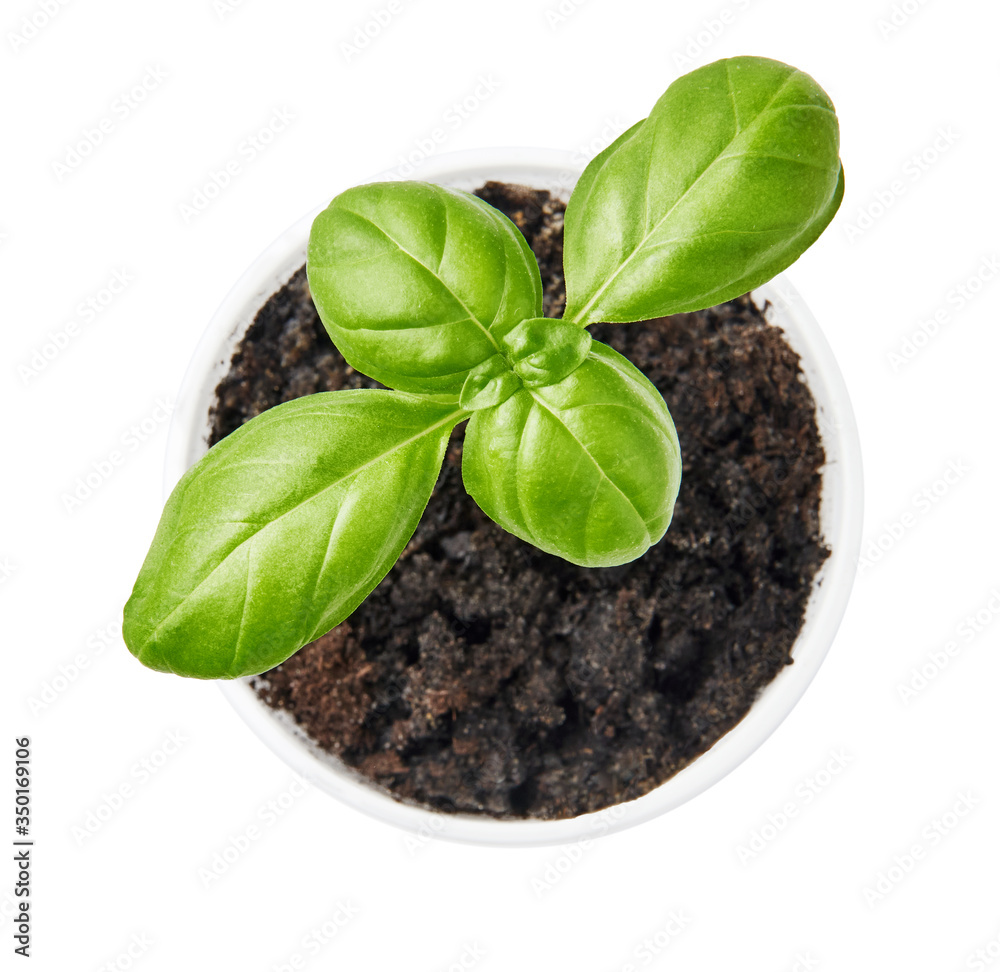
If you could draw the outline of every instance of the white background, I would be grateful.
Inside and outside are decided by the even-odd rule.
[[[957,288],[997,257],[998,8],[985,0],[909,0],[893,14],[892,0],[593,1],[557,3],[406,0],[363,51],[343,47],[387,0],[62,1],[58,14],[24,44],[11,38],[43,4],[6,0],[0,13],[2,358],[3,512],[0,597],[8,675],[1,680],[0,840],[13,838],[13,737],[31,735],[34,777],[34,967],[47,970],[119,968],[267,970],[290,967],[442,970],[461,961],[488,969],[666,969],[976,969],[975,950],[1000,954],[997,644],[1000,580],[996,502],[1000,282],[988,279],[961,308]],[[240,722],[216,687],[142,669],[116,635],[121,612],[159,516],[166,423],[156,423],[158,403],[175,394],[194,346],[216,306],[256,255],[303,212],[397,162],[438,126],[448,130],[437,150],[532,144],[590,153],[645,114],[669,82],[692,66],[743,52],[780,58],[813,74],[834,98],[841,119],[848,190],[839,218],[789,274],[822,324],[849,384],[864,442],[866,538],[890,549],[860,572],[852,602],[828,660],[798,708],[756,754],[709,792],[665,817],[595,843],[546,891],[538,882],[566,849],[504,850],[422,842],[309,791],[269,827],[266,806],[289,789],[292,774]],[[278,108],[295,119],[197,218],[181,210]],[[199,872],[254,822],[264,832],[222,877],[205,888]],[[126,459],[78,509],[65,508],[76,480],[118,448]],[[791,800],[798,814],[749,862],[738,852]],[[345,904],[358,913],[316,955],[303,939]],[[132,280],[91,322],[76,309],[121,270]],[[82,840],[77,829],[125,782],[133,794],[96,833]],[[8,968],[12,864],[0,866],[0,948]],[[866,894],[916,844],[924,855],[879,901]],[[127,116],[111,107],[153,68],[167,75]],[[473,95],[482,75],[496,88],[458,127],[446,122],[451,105]],[[941,309],[948,321],[903,364],[890,358]],[[807,803],[800,795],[837,750],[849,765]],[[66,154],[105,116],[114,127],[78,166]],[[928,835],[964,793],[975,807],[942,837]],[[185,741],[148,780],[141,773],[173,730]],[[39,369],[34,355],[75,320],[79,332]],[[926,663],[934,677],[907,703],[898,690]],[[644,947],[675,911],[684,926],[665,946]],[[134,448],[127,429],[149,418],[157,429]],[[967,470],[922,502],[951,464]],[[930,657],[951,641],[957,652],[939,672]],[[980,610],[980,632],[964,626]]]

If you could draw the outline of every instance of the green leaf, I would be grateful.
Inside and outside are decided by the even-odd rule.
[[[423,182],[375,183],[350,189],[337,197],[314,221],[309,242],[307,263],[309,283],[318,312],[334,343],[354,368],[391,387],[410,392],[458,395],[470,370],[499,351],[500,339],[523,319],[541,315],[541,283],[537,263],[522,235],[502,213],[470,194]]]
[[[540,387],[560,381],[583,363],[588,357],[592,341],[591,334],[582,328],[559,319],[536,318],[523,321],[503,338],[502,345],[504,353],[514,371],[527,388]]]
[[[521,390],[496,407],[475,412],[468,424],[463,451],[463,476],[467,490],[485,512],[504,529],[547,552],[586,567],[616,566],[637,558],[662,537],[669,524],[682,476],[677,434],[663,399],[647,378],[626,359],[607,346],[594,341],[588,359],[561,382],[539,388]]]
[[[843,172],[839,157],[839,127],[831,100],[811,77],[787,65],[763,58],[740,57],[709,64],[673,82],[646,120],[634,126],[590,163],[574,191],[566,212],[564,261],[568,295],[565,318],[579,324],[634,321],[704,308],[733,298],[765,282],[795,261],[818,237],[838,209],[843,193]]]
[[[468,411],[474,411],[495,406],[505,401],[513,394],[522,387],[522,381],[513,371],[503,355],[496,354],[482,363],[470,372],[465,381],[459,400],[460,407]]]
[[[125,612],[123,633],[130,650],[149,668],[200,678],[232,678],[266,671],[346,618],[387,573],[412,535],[435,484],[451,430],[466,414],[454,408],[391,391],[353,390],[317,394],[282,404],[256,417],[212,448],[179,482],[168,501]]]

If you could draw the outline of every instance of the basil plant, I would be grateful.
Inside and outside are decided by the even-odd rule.
[[[589,164],[573,192],[565,214],[566,313],[562,319],[543,318],[540,270],[522,234],[503,214],[469,193],[418,182],[384,182],[351,188],[334,199],[312,226],[306,265],[310,290],[329,336],[351,366],[388,387],[384,390],[351,390],[314,394],[269,409],[217,444],[184,475],[171,495],[124,613],[124,637],[131,651],[149,668],[202,678],[230,678],[265,672],[348,617],[389,571],[409,540],[432,493],[452,429],[467,420],[461,472],[470,497],[501,527],[542,550],[588,568],[622,565],[642,555],[668,529],[681,480],[681,458],[675,428],[660,393],[636,367],[585,330],[594,322],[630,322],[701,309],[739,296],[786,268],[817,239],[840,205],[844,187],[837,118],[829,98],[810,76],[772,59],[741,57],[709,64],[675,81],[650,112]]]

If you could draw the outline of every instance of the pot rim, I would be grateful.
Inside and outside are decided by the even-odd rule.
[[[711,787],[742,763],[776,730],[805,692],[827,654],[846,609],[856,572],[862,537],[863,489],[860,440],[847,388],[827,340],[797,291],[782,274],[752,293],[757,304],[770,303],[769,319],[783,329],[790,345],[800,354],[803,373],[816,401],[818,421],[827,460],[822,471],[821,527],[831,554],[815,578],[804,622],[793,648],[794,661],[764,687],[743,719],[693,762],[641,798],[565,820],[502,820],[474,814],[449,814],[398,801],[310,741],[287,713],[272,709],[259,700],[246,678],[221,683],[222,692],[251,729],[301,778],[360,811],[412,833],[465,843],[506,846],[541,846],[580,841],[635,826],[679,806]],[[234,286],[209,323],[186,372],[171,421],[164,475],[165,497],[186,469],[207,450],[208,414],[219,378],[225,373],[233,350],[263,303],[304,263],[309,227],[326,203],[306,213],[264,250]],[[406,174],[387,170],[371,180],[414,178],[472,190],[489,179],[546,188],[566,198],[587,161],[574,153],[548,149],[471,149],[429,158]]]

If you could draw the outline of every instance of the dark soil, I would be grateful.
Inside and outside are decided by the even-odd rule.
[[[639,560],[620,568],[583,569],[538,551],[493,525],[464,492],[460,471],[462,428],[456,430],[427,512],[401,559],[367,601],[343,624],[255,682],[267,703],[289,711],[315,741],[399,798],[440,810],[547,819],[569,817],[638,797],[676,773],[741,720],[763,687],[789,662],[815,574],[828,554],[819,533],[822,452],[812,396],[801,378],[797,356],[747,297],[708,310],[639,324],[594,326],[591,333],[631,359],[660,388],[678,428],[684,463],[680,496],[668,535]],[[316,317],[302,270],[259,313],[218,389],[213,442],[266,408],[310,392],[378,385],[347,366]],[[488,183],[478,194],[505,212],[522,229],[540,261],[548,317],[562,311],[562,204],[542,192]]]

